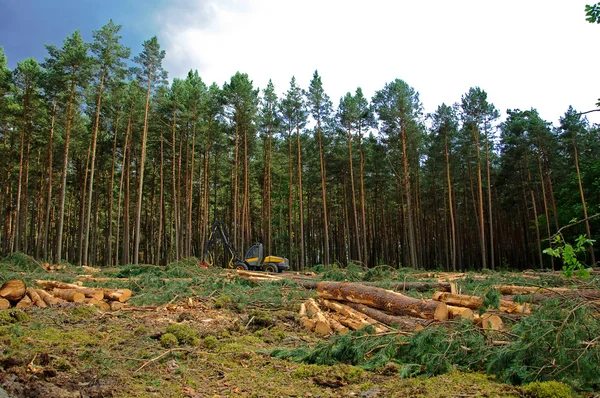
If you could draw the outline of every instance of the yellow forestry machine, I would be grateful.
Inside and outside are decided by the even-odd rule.
[[[217,240],[220,240],[229,253],[230,257],[228,263],[228,267],[241,270],[260,270],[271,273],[279,273],[289,268],[289,263],[288,259],[276,256],[264,256],[263,243],[255,243],[248,251],[242,260],[235,249],[229,242],[224,223],[220,221],[215,221],[211,227],[209,237],[205,245],[202,257],[201,267],[209,267],[213,266],[214,260],[213,251]]]

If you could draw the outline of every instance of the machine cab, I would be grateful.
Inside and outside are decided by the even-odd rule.
[[[255,267],[260,265],[262,262],[264,257],[263,250],[263,243],[256,243],[248,250],[245,256],[245,261],[250,265]]]

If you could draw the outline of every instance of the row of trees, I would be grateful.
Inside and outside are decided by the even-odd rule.
[[[130,50],[121,44],[120,27],[111,22],[93,34],[93,43],[85,43],[78,31],[66,38],[62,47],[47,46],[48,55],[40,65],[33,57],[19,62],[12,72],[0,50],[0,256],[19,251],[47,261],[102,265],[145,263],[163,264],[190,256],[201,256],[210,223],[222,219],[230,228],[232,244],[239,249],[248,248],[253,241],[263,241],[268,252],[289,257],[294,267],[357,261],[370,266],[384,264],[447,269],[558,266],[541,251],[550,244],[548,238],[575,218],[582,220],[600,209],[600,129],[570,107],[556,126],[540,118],[536,110],[509,110],[504,122],[482,88],[470,88],[457,104],[441,104],[434,113],[425,115],[417,91],[401,79],[388,83],[369,100],[359,88],[341,98],[335,108],[316,70],[308,88],[301,88],[293,77],[280,99],[272,82],[260,91],[245,73],[236,73],[224,86],[207,85],[195,71],[168,84],[161,64],[165,55],[155,37],[143,43],[143,51],[130,61]],[[577,234],[597,235],[599,223],[594,218],[564,232],[571,238]],[[591,248],[587,262],[596,262]]]

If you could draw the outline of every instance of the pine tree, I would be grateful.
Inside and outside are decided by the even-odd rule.
[[[324,156],[323,131],[323,125],[329,122],[331,117],[332,107],[331,101],[323,89],[321,77],[315,69],[309,89],[306,95],[308,104],[313,118],[317,123],[315,131],[319,152],[319,160],[321,180],[321,187],[323,211],[323,244],[324,252],[322,261],[324,265],[328,265],[330,261],[329,247],[330,243],[329,238],[329,226],[327,204],[327,187],[326,166]]]
[[[297,181],[299,212],[299,242],[298,249],[300,261],[299,262],[299,269],[304,269],[305,265],[304,217],[304,192],[302,182],[302,159],[301,132],[307,121],[307,112],[305,108],[305,101],[302,91],[296,82],[295,77],[292,77],[289,88],[284,99],[282,101],[282,113],[288,127],[290,174],[290,196],[289,203],[290,219],[289,224],[290,232],[290,253],[292,244],[291,216],[292,210],[292,199],[291,146],[291,135],[294,128],[296,132],[297,155],[296,153],[297,167]]]
[[[271,254],[272,246],[272,226],[273,222],[272,215],[272,168],[273,146],[274,134],[279,130],[281,122],[280,116],[277,108],[278,100],[273,83],[270,79],[267,86],[263,91],[259,120],[260,127],[263,132],[264,168],[263,179],[263,195],[262,199],[263,203],[263,236],[266,236],[266,252]]]
[[[393,151],[400,149],[402,161],[403,179],[403,185],[406,203],[406,233],[408,237],[409,265],[416,270],[420,266],[418,261],[416,244],[413,202],[411,190],[411,176],[409,164],[409,158],[415,158],[409,153],[415,151],[414,143],[422,133],[419,121],[422,109],[418,93],[404,81],[396,79],[377,92],[373,98],[374,106],[383,127],[382,132],[386,140]]]
[[[94,41],[90,46],[91,51],[94,56],[95,67],[97,68],[97,96],[96,107],[92,131],[90,171],[89,184],[89,191],[87,195],[87,209],[85,223],[83,253],[80,257],[80,262],[84,265],[88,263],[88,257],[90,225],[90,221],[92,209],[92,201],[94,184],[96,151],[99,123],[103,96],[103,92],[105,84],[111,84],[113,80],[123,78],[125,74],[125,64],[124,60],[129,58],[130,54],[130,49],[118,43],[122,37],[118,35],[122,25],[116,25],[111,21],[100,30],[93,32]]]
[[[142,134],[141,151],[138,174],[138,186],[136,204],[133,253],[133,264],[139,264],[139,251],[141,228],[141,220],[145,165],[148,135],[148,119],[150,108],[150,101],[153,90],[157,84],[162,84],[167,77],[167,73],[162,68],[162,61],[165,55],[165,51],[161,50],[156,35],[143,43],[143,51],[133,59],[139,66],[134,69],[138,78],[141,82],[146,84],[146,89],[144,117],[144,121]]]
[[[61,190],[59,202],[59,215],[57,229],[57,237],[55,258],[55,262],[60,262],[62,258],[62,252],[64,225],[66,192],[69,161],[69,149],[71,129],[74,116],[73,114],[76,104],[81,96],[80,89],[88,84],[91,66],[91,62],[88,53],[88,45],[83,40],[78,30],[66,38],[61,49],[51,45],[46,46],[49,56],[46,62],[46,68],[51,70],[62,80],[67,88],[67,93],[68,98],[67,102],[66,121],[64,144],[63,164],[61,178]]]

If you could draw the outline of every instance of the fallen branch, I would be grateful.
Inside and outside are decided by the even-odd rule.
[[[173,348],[163,353],[158,356],[151,359],[147,361],[137,369],[133,372],[136,373],[140,371],[148,365],[173,352],[178,351],[185,351],[189,352],[193,350],[191,350],[186,348]]]

